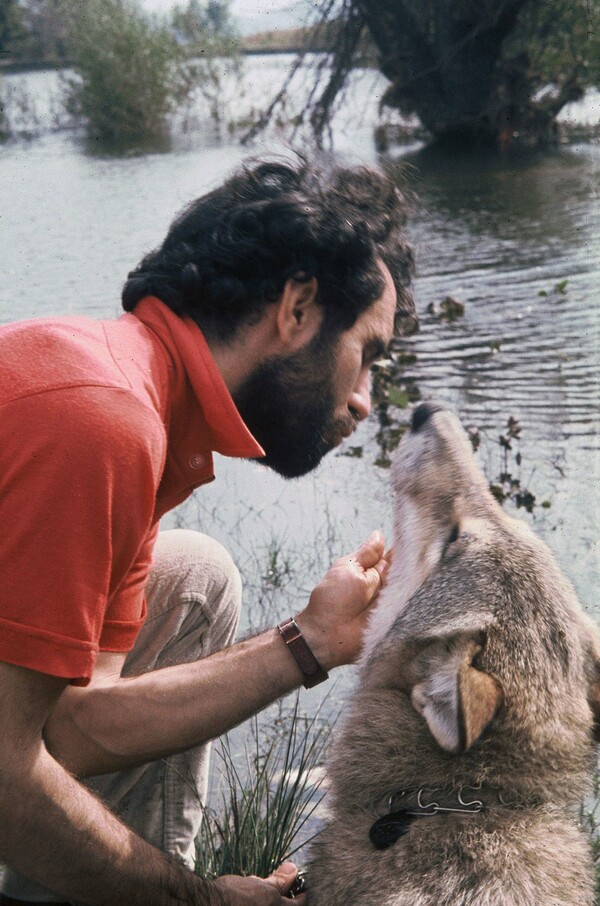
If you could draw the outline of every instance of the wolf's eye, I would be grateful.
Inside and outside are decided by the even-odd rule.
[[[456,522],[452,527],[446,539],[442,552],[442,558],[450,560],[460,555],[464,548],[464,543],[468,537],[460,523]],[[462,542],[459,544],[456,542]]]
[[[459,539],[460,533],[460,527],[457,522],[453,527],[447,540],[447,545],[451,545]]]

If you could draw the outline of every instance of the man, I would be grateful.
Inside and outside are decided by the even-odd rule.
[[[190,872],[205,780],[208,742],[292,689],[321,681],[333,667],[354,661],[386,565],[382,536],[376,531],[354,554],[335,563],[295,619],[231,647],[240,597],[238,576],[226,553],[210,539],[190,532],[157,534],[158,519],[213,476],[212,452],[258,459],[289,478],[308,472],[369,414],[369,368],[401,326],[415,316],[409,289],[412,260],[402,234],[404,209],[395,187],[374,171],[342,169],[320,175],[304,165],[252,164],[182,212],[162,244],[130,274],[122,295],[126,314],[115,321],[64,318],[11,325],[0,330],[0,573],[3,582],[0,609],[0,857],[8,866],[1,901],[159,906],[179,903],[264,906],[284,902],[297,870],[286,863],[267,880],[228,877],[209,883]]]

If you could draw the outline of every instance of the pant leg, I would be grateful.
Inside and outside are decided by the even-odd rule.
[[[236,633],[241,597],[241,583],[237,569],[223,547],[207,536],[191,531],[174,530],[160,534],[147,591],[148,617],[134,648],[126,659],[122,675],[133,676],[158,668],[195,661],[231,644]],[[86,784],[106,801],[111,810],[148,842],[184,861],[191,868],[194,863],[194,842],[201,820],[201,803],[205,800],[208,780],[209,744],[140,767],[116,774],[89,779]]]
[[[219,543],[205,535],[188,530],[172,530],[160,534],[156,545],[152,570],[147,588],[148,616],[132,650],[128,655],[123,670],[123,676],[134,676],[162,667],[195,661],[231,644],[237,628],[241,599],[241,580],[231,557]],[[110,810],[144,839],[193,868],[195,856],[195,839],[200,825],[208,780],[209,745],[205,745],[126,771],[87,779],[84,783],[105,801]],[[1,891],[18,899],[45,902],[60,900],[7,869]]]

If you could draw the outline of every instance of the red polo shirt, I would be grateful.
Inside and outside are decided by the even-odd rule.
[[[99,650],[129,651],[145,618],[144,591],[160,516],[184,500],[196,487],[214,478],[212,451],[235,457],[256,457],[264,454],[240,418],[201,332],[190,318],[181,319],[157,299],[146,298],[130,313],[110,322],[71,317],[23,322],[0,328],[0,660],[87,684]]]

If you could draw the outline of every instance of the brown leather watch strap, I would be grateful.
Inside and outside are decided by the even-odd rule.
[[[297,663],[304,676],[304,687],[308,689],[328,679],[328,673],[321,667],[293,618],[289,618],[278,625],[277,628]]]

